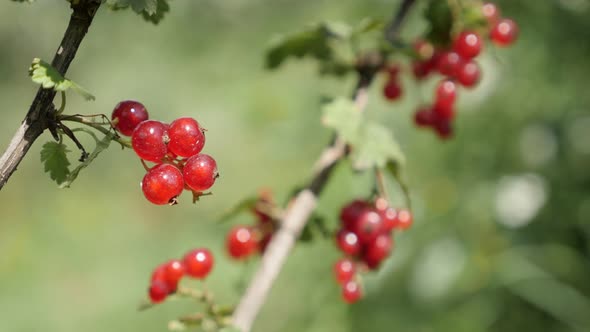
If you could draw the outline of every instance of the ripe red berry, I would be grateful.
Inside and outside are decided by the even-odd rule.
[[[112,113],[112,120],[116,122],[115,127],[120,133],[126,136],[131,136],[135,128],[142,122],[148,119],[148,113],[144,106],[139,102],[130,100],[126,100],[121,102],[116,105]]]
[[[403,230],[407,229],[411,227],[413,223],[413,217],[410,211],[409,210],[401,209],[403,210],[399,210],[397,220],[398,228],[402,229]]]
[[[349,230],[345,229],[341,229],[336,236],[336,241],[338,246],[342,252],[350,256],[354,256],[360,253],[361,249],[361,245],[359,241],[358,236],[353,232]]]
[[[354,200],[343,207],[340,214],[340,218],[342,226],[348,230],[352,230],[358,219],[361,215],[366,209],[370,208],[370,204],[365,201],[361,200]]]
[[[166,144],[168,139],[167,130],[167,125],[161,122],[152,120],[147,120],[138,125],[133,132],[132,139],[132,146],[137,155],[142,159],[153,162],[158,163],[164,158],[167,153],[167,149]]]
[[[444,140],[451,138],[453,134],[453,131],[452,126],[450,120],[439,116],[436,116],[436,121],[434,125],[434,128],[439,137]],[[401,225],[400,228],[404,228]]]
[[[226,241],[226,248],[230,256],[234,258],[239,259],[245,258],[251,255],[257,250],[258,244],[255,238],[255,234],[251,228],[244,226],[234,226],[230,231],[227,236]]]
[[[362,292],[360,284],[354,280],[351,280],[342,285],[342,296],[344,301],[350,304],[357,302],[362,296]]]
[[[169,293],[169,291],[165,283],[160,281],[155,281],[151,283],[148,293],[152,303],[159,303],[165,300]]]
[[[390,234],[381,234],[372,241],[372,242],[368,244],[367,248],[363,256],[363,260],[369,267],[373,269],[377,267],[384,259],[388,257],[392,249],[393,245],[393,241]]]
[[[434,115],[431,108],[429,107],[422,107],[418,109],[414,115],[414,121],[417,126],[422,127],[426,127],[431,126],[435,123]]]
[[[509,19],[503,19],[495,24],[492,29],[490,33],[491,40],[498,46],[508,46],[514,43],[518,36],[518,26],[513,20]]]
[[[170,290],[176,290],[178,283],[184,275],[185,271],[184,265],[182,261],[174,259],[169,261],[165,265],[165,279],[168,286]]]
[[[212,253],[208,249],[202,248],[198,248],[187,253],[184,257],[183,261],[185,268],[185,272],[188,276],[199,279],[205,279],[212,269],[214,263],[214,259]]]
[[[453,50],[463,58],[470,59],[475,57],[480,54],[483,46],[482,41],[479,35],[472,31],[462,31],[457,37],[453,45]]]
[[[477,85],[480,81],[481,71],[479,65],[474,61],[467,61],[462,64],[458,70],[456,77],[458,82],[462,85],[469,88]]]
[[[183,173],[184,179],[186,183],[192,190],[200,192],[209,189],[214,183],[218,175],[219,177],[216,163],[214,159],[208,155],[204,154],[199,154],[189,158],[184,166]]]
[[[455,52],[445,52],[439,57],[437,64],[437,69],[441,74],[451,78],[455,76],[460,65],[463,60],[459,54]]]
[[[453,81],[449,80],[442,80],[438,85],[436,89],[435,98],[435,108],[441,108],[448,109],[453,107],[456,99],[457,89],[456,85]]]
[[[398,81],[396,80],[390,80],[385,84],[383,92],[386,99],[392,101],[396,100],[400,98],[402,94],[402,89]]]
[[[388,233],[390,232],[397,227],[397,215],[398,213],[396,209],[391,207],[388,207],[388,208],[380,212],[383,222],[383,231]]]
[[[168,164],[159,164],[148,171],[142,180],[141,187],[144,194],[147,199],[154,204],[161,205],[175,203],[175,198],[183,192],[184,184],[182,173],[175,166]]]
[[[336,279],[339,284],[343,284],[349,281],[354,277],[356,270],[354,262],[349,259],[344,258],[339,260],[334,264],[334,268],[333,268]]]
[[[499,19],[501,15],[499,9],[494,3],[490,3],[488,2],[483,4],[482,9],[483,16],[486,18],[489,24],[495,24]]]
[[[435,51],[435,50],[432,44],[423,40],[417,40],[414,44],[414,49],[420,60],[427,60],[431,59]]]
[[[174,120],[170,125],[168,131],[169,140],[168,145],[168,149],[175,154],[182,157],[190,157],[196,155],[203,149],[205,142],[205,136],[202,129],[194,118],[184,117]]]
[[[383,223],[380,215],[376,211],[372,210],[365,210],[358,219],[352,230],[358,237],[361,244],[365,244],[369,243],[381,233],[383,229],[382,226]]]
[[[435,127],[438,122],[443,121],[447,121],[447,122],[453,119],[455,115],[455,111],[453,105],[449,106],[447,106],[439,104],[435,104],[435,105],[432,110],[433,114],[433,115],[436,119],[435,120]]]

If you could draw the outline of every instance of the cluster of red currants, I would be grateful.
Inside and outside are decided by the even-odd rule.
[[[451,123],[455,115],[455,103],[459,85],[468,88],[474,87],[479,83],[481,76],[481,69],[475,59],[481,52],[483,48],[483,41],[479,32],[472,30],[464,30],[458,34],[453,41],[451,49],[436,49],[429,43],[422,41],[415,42],[415,51],[421,59],[413,63],[413,72],[415,77],[420,80],[435,72],[442,74],[445,78],[437,85],[435,93],[435,100],[433,105],[420,107],[415,114],[414,121],[420,127],[432,127],[443,140],[452,136],[452,128]],[[482,15],[487,20],[488,24],[485,30],[494,44],[501,47],[508,46],[515,42],[518,34],[518,28],[515,22],[510,19],[502,19],[498,8],[493,3],[484,3],[482,9]]]
[[[122,101],[115,108],[112,114],[113,125],[123,135],[130,136],[133,149],[142,160],[152,162],[156,165],[148,169],[141,184],[142,190],[146,198],[151,202],[158,205],[171,204],[176,204],[176,199],[184,189],[191,190],[196,198],[212,186],[218,176],[216,161],[209,155],[200,153],[205,143],[205,131],[194,118],[186,117],[179,118],[168,124],[148,119],[148,113],[146,109],[141,103],[134,101]]]
[[[343,299],[348,303],[354,303],[362,297],[362,288],[356,275],[358,270],[377,270],[380,265],[391,253],[393,246],[393,231],[397,229],[403,230],[409,228],[413,221],[411,212],[405,209],[396,209],[389,206],[387,200],[379,197],[374,203],[362,200],[354,200],[342,208],[340,216],[341,227],[336,236],[336,241],[339,248],[347,257],[337,261],[334,267],[334,271],[337,282],[341,285]]]
[[[158,303],[164,301],[166,297],[176,292],[179,283],[182,277],[186,276],[197,279],[205,279],[213,268],[214,260],[212,253],[207,249],[203,248],[199,248],[190,251],[180,260],[173,259],[156,267],[152,274],[150,282],[150,286],[148,291],[150,299],[153,303]]]
[[[256,204],[250,211],[256,216],[256,224],[251,226],[249,225],[235,225],[228,233],[226,239],[226,248],[230,257],[237,260],[242,260],[247,258],[258,252],[264,252],[273,235],[277,225],[270,215],[257,207],[261,205],[270,206],[274,204],[270,196],[263,193]]]

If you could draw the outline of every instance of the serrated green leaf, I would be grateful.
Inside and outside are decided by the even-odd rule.
[[[308,56],[323,61],[332,61],[334,56],[334,52],[330,44],[334,40],[349,38],[352,30],[349,26],[341,23],[333,23],[321,23],[313,25],[302,31],[291,34],[278,37],[272,42],[270,47],[266,54],[266,67],[270,69],[278,68],[285,60],[291,57],[300,58]]]
[[[397,164],[401,167],[405,163],[405,159],[400,147],[393,137],[391,131],[377,123],[367,121],[358,110],[351,100],[343,98],[339,98],[324,106],[323,110],[322,123],[326,126],[335,130],[342,139],[352,146],[351,158],[356,169],[367,169],[375,167],[383,168],[390,162]]]
[[[90,154],[86,160],[78,165],[75,169],[70,172],[65,180],[60,184],[60,188],[69,188],[73,181],[75,181],[79,174],[81,170],[82,170],[90,165],[90,163],[96,159],[100,153],[107,149],[112,141],[115,137],[115,133],[110,133],[101,140],[99,140],[94,136],[96,143],[94,151]]]
[[[259,200],[259,196],[252,196],[244,199],[234,206],[225,212],[218,218],[218,222],[221,223],[226,222],[234,218],[241,213],[247,211],[251,211],[256,205]]]
[[[357,142],[359,139],[360,129],[362,121],[362,115],[352,101],[346,98],[338,98],[323,106],[322,115],[322,122],[325,126],[336,130],[339,135],[347,142]]]
[[[154,24],[158,24],[164,17],[166,13],[170,12],[170,7],[167,1],[168,0],[157,0],[157,9],[155,13],[150,15],[146,11],[142,12],[142,15],[144,19]]]
[[[449,45],[451,41],[451,35],[453,24],[453,17],[451,9],[449,6],[448,1],[435,0],[431,0],[425,11],[425,17],[429,25],[429,31],[427,34],[427,39],[435,45]]]
[[[356,169],[367,169],[375,167],[381,168],[385,168],[388,162],[393,162],[402,166],[405,162],[405,158],[398,143],[395,140],[390,130],[377,123],[367,122],[361,126],[359,140],[353,144],[352,156],[353,164]]]
[[[70,163],[67,158],[67,153],[71,151],[62,143],[52,142],[48,142],[43,145],[41,152],[41,160],[44,164],[44,171],[49,173],[51,179],[55,181],[59,184],[63,183],[67,178],[70,173],[69,168]]]
[[[72,81],[64,77],[50,64],[38,58],[35,58],[32,63],[29,69],[29,74],[33,82],[39,84],[44,88],[48,89],[52,88],[56,91],[65,91],[71,88],[87,100],[93,100],[96,98],[84,88]]]

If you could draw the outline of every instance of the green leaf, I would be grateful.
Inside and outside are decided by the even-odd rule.
[[[101,140],[99,140],[92,134],[96,141],[96,145],[94,151],[90,154],[86,160],[78,165],[75,169],[70,172],[65,180],[60,184],[60,188],[69,188],[73,181],[77,178],[80,171],[89,166],[91,162],[97,158],[99,154],[108,148],[111,142],[115,137],[116,133],[110,133]]]
[[[370,122],[365,122],[360,128],[360,136],[358,141],[353,144],[352,156],[353,164],[356,169],[369,169],[374,167],[385,168],[388,163],[392,162],[401,166],[405,163],[405,158],[398,143],[393,137],[391,131],[378,123]]]
[[[41,160],[44,164],[44,171],[49,172],[50,178],[60,184],[65,181],[70,173],[69,168],[68,168],[70,164],[67,158],[67,153],[71,151],[62,143],[52,142],[48,142],[43,145],[41,152]]]
[[[142,12],[142,15],[144,19],[154,24],[158,24],[170,10],[170,6],[166,0],[157,0],[157,8],[155,13],[150,15],[146,11]]]
[[[348,26],[341,23],[320,23],[309,27],[302,31],[291,34],[278,37],[272,42],[270,47],[266,54],[266,67],[270,69],[276,69],[287,59],[291,57],[302,58],[307,56],[322,61],[332,61],[334,57],[334,52],[330,43],[335,40],[349,39],[352,29]]]
[[[351,158],[356,169],[367,169],[375,167],[384,168],[389,163],[395,163],[396,165],[403,166],[405,162],[405,158],[398,144],[395,140],[390,130],[377,123],[367,121],[357,109],[353,102],[348,99],[343,98],[339,98],[324,106],[323,111],[322,121],[324,125],[335,130],[342,139],[352,146]]]
[[[379,31],[380,33],[384,29],[385,25],[384,21],[380,19],[369,17],[363,19],[355,26],[353,30],[353,34],[362,34],[370,32]]]
[[[39,84],[44,88],[48,89],[52,88],[56,91],[65,91],[71,88],[87,100],[93,100],[96,98],[84,88],[72,81],[64,77],[52,66],[48,63],[38,58],[35,58],[32,63],[29,69],[29,74],[33,82]]]
[[[136,13],[141,14],[144,12],[149,15],[153,15],[156,13],[158,6],[158,0],[106,0],[107,6],[113,9],[121,9],[131,7]]]
[[[314,213],[310,217],[303,230],[298,240],[303,243],[307,243],[312,242],[317,236],[321,236],[324,239],[328,239],[332,235],[326,224],[324,217]]]
[[[256,205],[259,200],[259,196],[252,196],[244,199],[234,206],[225,212],[218,218],[218,222],[221,223],[226,222],[234,218],[241,213],[247,211],[251,211]]]
[[[435,45],[449,45],[451,41],[451,35],[453,24],[453,17],[451,9],[449,6],[448,1],[435,0],[431,0],[425,11],[425,18],[428,22],[430,29],[427,35],[427,39]]]

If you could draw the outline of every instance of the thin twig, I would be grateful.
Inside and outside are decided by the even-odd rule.
[[[273,284],[284,264],[297,239],[301,233],[307,221],[317,206],[317,199],[327,182],[335,166],[347,155],[349,148],[340,137],[335,137],[329,146],[324,149],[314,167],[314,175],[307,187],[297,194],[286,211],[280,227],[273,236],[263,256],[259,267],[245,293],[242,297],[233,315],[233,325],[242,332],[250,332],[253,324],[270,291]],[[379,67],[369,66],[365,68],[359,68],[359,81],[352,96],[359,111],[363,110],[367,103],[367,91]],[[391,40],[396,40],[402,22],[415,0],[404,0],[386,32],[386,36],[391,36]]]
[[[52,89],[45,89],[40,87],[31,105],[25,118],[17,130],[6,150],[0,158],[0,190],[4,186],[24,157],[36,139],[48,128],[55,111],[53,103],[56,91]],[[61,42],[52,61],[51,65],[63,76],[65,74],[90,26],[96,12],[101,4],[102,0],[80,0],[71,2],[72,12],[70,20]]]

